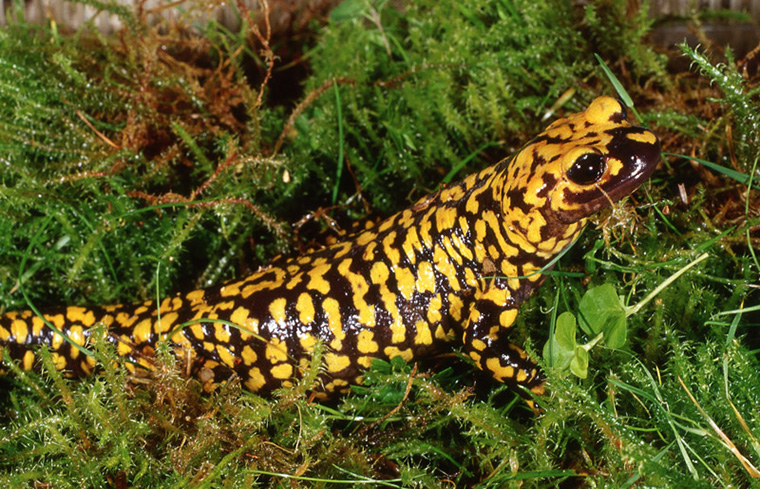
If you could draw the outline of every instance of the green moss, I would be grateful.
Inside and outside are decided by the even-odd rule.
[[[495,2],[412,2],[400,13],[383,2],[372,4],[354,0],[342,3],[340,15],[333,15],[310,59],[314,73],[306,83],[309,92],[337,80],[340,93],[343,137],[339,138],[335,97],[322,96],[303,113],[292,149],[295,158],[316,161],[325,169],[324,192],[334,185],[329,168],[335,168],[338,145],[342,145],[360,188],[375,208],[385,213],[408,202],[410,190],[416,196],[436,189],[431,183],[445,178],[462,178],[459,162],[473,156],[489,161],[500,154],[504,156],[524,142],[524,136],[541,128],[540,115],[567,89],[594,70],[580,33],[573,29],[574,14],[568,3]],[[356,190],[346,174],[341,182],[341,190],[351,196]],[[395,197],[381,190],[389,186],[400,189]]]

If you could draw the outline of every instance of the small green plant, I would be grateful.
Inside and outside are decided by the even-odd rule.
[[[671,283],[709,256],[705,253],[672,275],[638,303],[632,306],[625,305],[624,298],[618,295],[615,287],[609,283],[588,289],[579,302],[578,321],[573,313],[566,311],[557,317],[552,333],[543,348],[543,356],[548,366],[563,370],[569,369],[575,376],[584,379],[588,376],[589,352],[599,342],[611,349],[621,349],[627,341],[627,317],[637,313]],[[577,339],[577,326],[591,339],[587,344],[578,344]]]

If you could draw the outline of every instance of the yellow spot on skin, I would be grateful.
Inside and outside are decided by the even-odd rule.
[[[342,325],[339,302],[335,299],[329,297],[324,299],[323,304],[323,309],[328,320],[328,325],[335,339],[330,342],[330,347],[336,350],[340,350],[342,347],[342,341],[345,337],[345,333],[342,328]]]
[[[452,342],[455,338],[452,332],[447,333],[445,329],[441,325],[437,325],[435,332],[435,338],[441,340],[448,342]]]
[[[458,216],[455,208],[447,207],[439,208],[435,215],[437,230],[448,230],[453,228]]]
[[[258,357],[257,355],[250,346],[251,345],[246,345],[241,352],[241,357],[245,365],[249,366],[253,364],[257,361]]]
[[[95,317],[92,311],[82,307],[71,306],[66,309],[66,315],[67,319],[71,322],[77,322],[87,327],[92,326],[95,322]]]
[[[375,240],[377,236],[376,232],[371,231],[367,231],[362,233],[357,237],[356,242],[357,245],[361,246],[371,242]]]
[[[287,346],[284,341],[278,338],[274,337],[267,343],[266,349],[265,356],[267,360],[271,363],[276,363],[285,361],[288,359]]]
[[[510,294],[509,290],[493,286],[490,287],[482,294],[481,299],[490,301],[499,306],[502,306],[506,304],[510,298]]]
[[[302,324],[306,325],[311,323],[314,321],[314,317],[315,311],[313,302],[310,294],[304,292],[300,294],[297,300],[296,309],[299,313],[299,318]]]
[[[226,284],[220,288],[220,295],[223,297],[234,297],[239,296],[241,292],[240,290],[239,283],[234,283],[230,284]]]
[[[32,319],[32,335],[36,337],[40,335],[45,325],[43,319],[38,316],[34,316]],[[0,328],[0,339],[2,339],[2,328]]]
[[[493,245],[488,246],[488,253],[490,257],[491,258],[495,261],[498,261],[500,258],[500,253],[498,249]]]
[[[196,339],[201,340],[205,339],[205,334],[202,325],[199,323],[195,323],[197,324],[193,324],[189,327],[190,331]]]
[[[64,340],[62,336],[58,333],[54,333],[53,336],[51,343],[51,349],[54,350],[58,350],[61,346],[62,345]]]
[[[193,347],[185,330],[179,330],[174,334],[172,335],[170,339],[176,346],[177,356],[185,357],[187,352],[193,353]]]
[[[328,392],[338,392],[342,393],[346,391],[345,389],[338,389],[349,384],[343,379],[335,379],[325,385],[325,390]]]
[[[247,389],[254,393],[259,390],[266,384],[265,379],[261,373],[258,367],[255,367],[250,369],[248,376],[244,383]]]
[[[460,297],[451,293],[447,296],[450,304],[449,308],[449,312],[455,321],[461,321],[462,317],[462,309],[464,304]]]
[[[424,261],[418,264],[417,271],[417,282],[416,287],[418,292],[434,292],[436,284],[434,271],[430,262]]]
[[[486,367],[493,375],[493,377],[502,382],[505,379],[511,379],[515,377],[515,369],[511,366],[503,367],[500,363],[498,359],[493,357],[486,360]]]
[[[245,326],[248,322],[250,312],[247,308],[240,306],[231,314],[230,319],[231,322],[240,326]]]
[[[84,345],[85,341],[84,331],[81,326],[75,325],[76,326],[71,326],[67,332],[67,336],[75,343],[79,345]],[[79,350],[73,349],[78,352]]]
[[[394,346],[386,346],[383,351],[387,358],[390,359],[396,356],[400,356],[407,362],[411,361],[413,357],[413,351],[409,348],[402,350]]]
[[[516,382],[522,383],[526,381],[528,377],[525,371],[521,369],[517,372],[516,378]]]
[[[31,350],[27,350],[24,354],[22,362],[22,368],[25,370],[30,370],[33,368],[35,356],[33,352]]]
[[[139,316],[126,313],[127,312],[120,312],[116,315],[115,320],[121,327],[126,328],[131,328],[134,323],[139,319]]]
[[[479,206],[478,202],[476,198],[477,194],[468,198],[466,205],[466,211],[471,214],[477,215],[479,212]]]
[[[79,368],[83,371],[85,375],[90,375],[92,371],[92,367],[88,360],[90,358],[85,356],[83,360],[81,361],[80,362]]]
[[[404,324],[400,318],[396,318],[390,326],[390,330],[392,334],[391,339],[391,343],[397,344],[402,343],[406,340],[406,334],[407,330]]]
[[[414,214],[411,209],[405,209],[400,215],[397,222],[399,228],[408,229],[412,228],[413,224],[413,216]]]
[[[377,246],[377,242],[372,242],[368,244],[367,245],[362,256],[363,260],[367,262],[371,262],[375,260],[375,250]]]
[[[450,240],[447,236],[443,242],[447,251],[456,262],[461,265],[463,261],[462,256],[469,260],[474,258],[472,251],[468,245],[464,243],[464,242],[458,233],[454,233]]]
[[[609,158],[607,161],[608,174],[611,176],[617,176],[624,167],[623,162],[615,158]]]
[[[507,260],[502,260],[501,267],[501,274],[505,277],[517,277],[519,274],[517,267]],[[516,284],[510,281],[508,285],[511,289],[515,285],[519,286],[519,282]]]
[[[300,337],[299,340],[301,346],[305,352],[310,353],[313,349],[317,342],[316,338],[309,334]],[[301,359],[304,360],[306,359]]]
[[[47,319],[52,323],[60,330],[64,326],[65,322],[64,316],[62,314],[59,314],[51,316],[46,316]]]
[[[441,199],[445,201],[457,200],[461,199],[464,195],[464,190],[461,185],[457,185],[447,189],[447,190],[442,193]]]
[[[373,264],[370,273],[370,278],[373,283],[379,285],[386,284],[389,277],[389,270],[386,264],[382,262],[377,262]]]
[[[499,321],[502,327],[506,328],[511,326],[514,322],[518,312],[517,309],[509,309],[502,311],[499,317]]]
[[[352,289],[353,303],[358,313],[358,319],[361,324],[370,327],[374,327],[375,323],[375,307],[368,304],[364,298],[369,289],[369,285],[363,276],[353,272],[350,269],[353,259],[344,259],[337,267],[339,274],[347,279]]]
[[[367,356],[360,356],[357,360],[357,364],[361,367],[366,368],[370,368],[372,361],[373,357]]]
[[[463,216],[458,217],[458,223],[463,236],[467,235],[469,231],[469,224],[468,220]],[[456,236],[459,233],[455,233]]]
[[[459,281],[456,275],[457,271],[454,265],[450,262],[449,257],[445,251],[440,246],[436,246],[434,252],[433,260],[435,265],[435,269],[447,279],[447,286],[454,291],[459,291],[461,288]]]
[[[216,348],[217,353],[222,364],[223,364],[231,368],[233,368],[235,364],[235,357],[232,352],[228,349],[220,345],[219,344]]]
[[[66,369],[67,361],[66,357],[55,352],[51,353],[51,358],[56,369],[58,370],[62,370]]]
[[[412,227],[407,230],[406,236],[402,244],[402,248],[406,257],[408,261],[412,264],[416,263],[416,251],[420,246],[419,238],[417,234],[416,228]]]
[[[168,333],[173,327],[179,315],[175,312],[171,312],[166,314],[162,314],[160,318],[160,324],[156,325],[160,327],[160,333]],[[102,321],[108,325],[108,319],[110,319],[110,316],[106,316]]]
[[[133,330],[132,336],[133,338],[133,342],[138,345],[146,343],[150,341],[153,331],[152,330],[152,321],[150,318],[146,318],[137,324]]]
[[[547,224],[545,219],[542,214],[537,212],[533,212],[527,220],[527,236],[528,240],[532,243],[541,243],[541,229]]]
[[[198,303],[203,301],[205,294],[205,290],[196,290],[189,293],[185,296],[185,299],[190,302],[191,305]]]
[[[307,285],[307,289],[315,290],[321,294],[326,295],[330,292],[330,285],[322,276],[331,269],[331,265],[327,264],[322,264],[324,265],[314,266],[308,273],[310,279]]]
[[[328,372],[335,373],[339,372],[343,370],[351,365],[351,359],[346,355],[342,355],[330,352],[330,353],[325,354],[324,359]]]
[[[415,279],[410,269],[401,267],[397,267],[395,270],[396,279],[399,292],[406,301],[411,300],[415,285]]]
[[[235,307],[235,301],[227,301],[229,302],[224,302],[218,303],[213,306],[214,311],[220,311],[229,310]]]
[[[282,298],[274,299],[269,306],[269,312],[272,317],[276,322],[280,324],[284,324],[286,320],[285,308],[286,306],[286,299]]]
[[[25,321],[17,319],[11,323],[11,336],[15,336],[15,340],[18,344],[22,344],[26,343],[28,332],[28,327]]]
[[[649,144],[653,145],[657,143],[657,139],[655,135],[648,131],[640,133],[632,133],[627,135],[627,138],[633,141]]]
[[[290,279],[286,285],[287,290],[291,290],[297,286],[302,280],[303,278],[303,274],[304,273],[300,272],[294,276]]]
[[[374,334],[369,330],[363,330],[358,333],[357,339],[357,351],[364,354],[377,352],[380,349],[376,341],[374,341]]]
[[[394,242],[396,238],[396,232],[390,232],[382,241],[382,248],[391,264],[395,265],[400,263],[400,253],[396,246]]]
[[[415,344],[420,345],[431,345],[433,341],[432,340],[432,333],[429,324],[424,321],[418,321],[415,326],[417,331],[414,340]]]
[[[96,363],[97,362],[95,358],[91,356],[87,356],[84,358],[84,362],[82,362],[83,367],[83,369],[85,364],[91,369],[95,367]],[[91,370],[87,372],[89,373]]]
[[[423,219],[419,226],[419,238],[423,247],[427,249],[431,248],[433,244],[433,239],[430,232],[432,225],[428,215],[435,209],[431,208],[427,215]]]
[[[478,219],[475,224],[475,228],[476,238],[477,241],[482,241],[485,239],[487,231],[486,222],[482,219]]]
[[[471,342],[471,346],[475,349],[482,352],[486,347],[486,343],[479,339],[473,339]]]
[[[271,368],[271,374],[274,378],[282,380],[287,379],[291,377],[293,373],[293,368],[291,364],[286,363],[282,363]]]
[[[226,325],[222,324],[213,324],[214,332],[215,339],[221,344],[228,344],[230,340],[231,334]]]
[[[433,324],[438,323],[442,318],[441,312],[442,304],[442,299],[441,295],[434,295],[431,299],[428,305],[427,314],[428,323]]]
[[[125,335],[120,335],[120,339],[117,343],[117,351],[121,356],[125,356],[129,354],[133,351],[131,339]]]

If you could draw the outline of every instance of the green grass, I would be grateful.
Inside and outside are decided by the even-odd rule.
[[[760,409],[758,217],[756,87],[741,77],[731,57],[719,61],[685,47],[684,52],[697,64],[690,78],[666,73],[665,58],[644,42],[649,22],[642,13],[627,15],[625,2],[598,2],[580,10],[559,3],[466,0],[461,2],[420,1],[399,12],[388,3],[347,0],[304,37],[272,40],[273,49],[302,51],[309,70],[301,93],[276,93],[288,59],[278,61],[270,79],[263,45],[212,23],[200,26],[199,38],[188,38],[176,24],[149,28],[142,18],[123,12],[126,28],[116,39],[79,32],[69,36],[18,19],[0,33],[0,310],[59,304],[97,304],[147,299],[244,275],[277,253],[298,250],[330,221],[393,213],[445,181],[454,180],[505,157],[559,114],[583,108],[596,95],[614,92],[593,55],[598,52],[633,100],[641,117],[661,138],[669,155],[662,169],[628,201],[600,217],[561,260],[537,295],[523,306],[514,329],[516,337],[539,361],[555,316],[583,313],[585,292],[602,285],[625,312],[698,257],[708,255],[625,320],[625,343],[613,350],[600,341],[589,348],[585,379],[577,369],[546,368],[549,394],[536,399],[543,412],[536,416],[516,394],[481,375],[458,353],[415,366],[396,361],[374,365],[365,384],[335,403],[312,403],[302,384],[264,399],[230,384],[207,396],[168,352],[161,351],[155,378],[131,379],[123,367],[105,368],[92,378],[71,381],[54,370],[46,353],[41,373],[15,371],[0,380],[0,487],[452,487],[760,487],[751,470],[760,466]],[[97,340],[92,346],[108,366],[121,361],[109,345]],[[591,346],[595,331],[579,329],[572,346]],[[678,183],[690,199],[681,201]]]

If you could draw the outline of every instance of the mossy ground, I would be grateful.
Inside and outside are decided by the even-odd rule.
[[[588,487],[759,487],[756,470],[760,463],[759,262],[760,197],[748,175],[758,177],[758,78],[719,46],[685,53],[695,63],[690,74],[667,72],[668,55],[646,44],[649,23],[644,11],[627,12],[624,2],[592,2],[583,9],[564,2],[420,1],[399,9],[389,3],[349,0],[296,35],[272,38],[258,12],[255,30],[247,22],[239,34],[212,23],[190,27],[179,22],[150,26],[137,15],[121,10],[126,28],[111,38],[83,29],[64,36],[53,26],[32,26],[17,17],[0,35],[0,307],[9,310],[52,304],[92,304],[142,300],[242,276],[277,253],[298,251],[318,230],[370,215],[389,215],[422,195],[508,155],[560,113],[582,109],[596,95],[613,92],[592,54],[600,53],[635,102],[642,121],[657,132],[668,155],[661,169],[633,198],[601,216],[559,264],[539,294],[523,307],[514,331],[537,359],[548,336],[552,311],[575,311],[588,288],[609,282],[630,306],[704,252],[709,257],[670,285],[628,321],[628,340],[622,350],[592,349],[587,379],[547,368],[549,394],[537,400],[543,412],[535,416],[514,393],[485,379],[456,354],[418,367],[395,362],[377,365],[353,394],[333,404],[313,403],[301,385],[264,400],[232,383],[206,396],[167,353],[153,378],[130,379],[123,368],[109,368],[82,382],[64,379],[45,361],[41,374],[18,371],[0,380],[0,487]],[[737,172],[717,173],[678,155],[694,156]],[[93,346],[109,365],[118,361],[111,348],[96,341]],[[291,69],[303,74],[302,90],[292,90]]]

